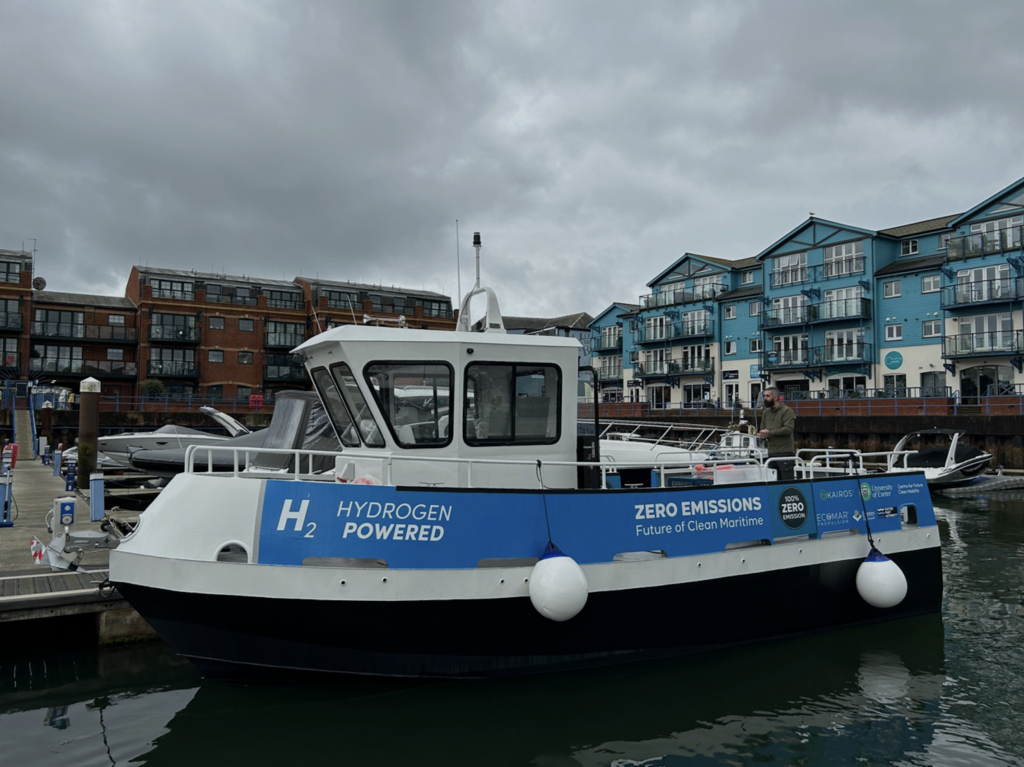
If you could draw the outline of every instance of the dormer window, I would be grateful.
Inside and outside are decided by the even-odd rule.
[[[918,248],[918,239],[913,239],[911,240],[906,240],[901,242],[901,256],[917,255],[919,251]]]

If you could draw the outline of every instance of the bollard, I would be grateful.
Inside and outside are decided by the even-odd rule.
[[[54,452],[53,463],[53,474],[55,477],[59,477],[61,473],[62,451],[59,449]]]
[[[66,492],[73,492],[76,488],[76,482],[77,464],[74,462],[68,462],[65,478],[66,480]]]
[[[98,522],[103,520],[105,516],[104,489],[104,475],[102,472],[90,473],[90,522]]]

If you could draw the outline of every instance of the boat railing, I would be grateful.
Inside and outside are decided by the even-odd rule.
[[[260,478],[290,479],[308,481],[334,481],[333,474],[327,473],[333,470],[333,459],[330,469],[315,469],[314,465],[318,458],[334,459],[340,454],[336,451],[252,447],[238,447],[214,445],[191,445],[186,448],[185,461],[185,473],[189,474]],[[277,469],[260,464],[271,456],[280,456],[281,463],[287,463],[283,459],[290,458],[291,467]],[[214,468],[214,455],[219,456],[230,455],[232,468],[228,470]]]
[[[798,470],[802,468],[803,472],[813,477],[819,474],[834,474],[838,475],[857,474],[867,474],[871,465],[883,465],[886,471],[898,466],[898,461],[902,457],[902,468],[910,468],[906,462],[906,457],[917,452],[917,450],[864,452],[854,449],[819,448],[797,450],[799,465]]]

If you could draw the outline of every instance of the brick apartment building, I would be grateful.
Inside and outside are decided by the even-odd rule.
[[[137,266],[130,271],[124,297],[100,296],[33,289],[33,256],[28,252],[0,250],[0,376],[8,382],[32,380],[77,389],[79,380],[91,375],[101,381],[103,395],[139,396],[143,380],[161,381],[164,391],[174,396],[248,399],[253,393],[269,397],[281,389],[309,388],[304,370],[293,362],[289,351],[313,335],[334,326],[369,322],[441,330],[454,330],[455,320],[450,297],[430,292],[299,277],[291,282],[251,277]]]

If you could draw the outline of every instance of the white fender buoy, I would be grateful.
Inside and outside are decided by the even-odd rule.
[[[545,553],[533,568],[529,586],[529,595],[534,608],[544,617],[557,622],[566,621],[576,616],[583,608],[587,601],[589,588],[586,577],[581,567],[571,558],[549,544]]]
[[[856,587],[861,597],[872,606],[883,609],[894,607],[905,598],[908,588],[906,577],[897,564],[872,547],[867,558],[859,566],[856,577]]]

